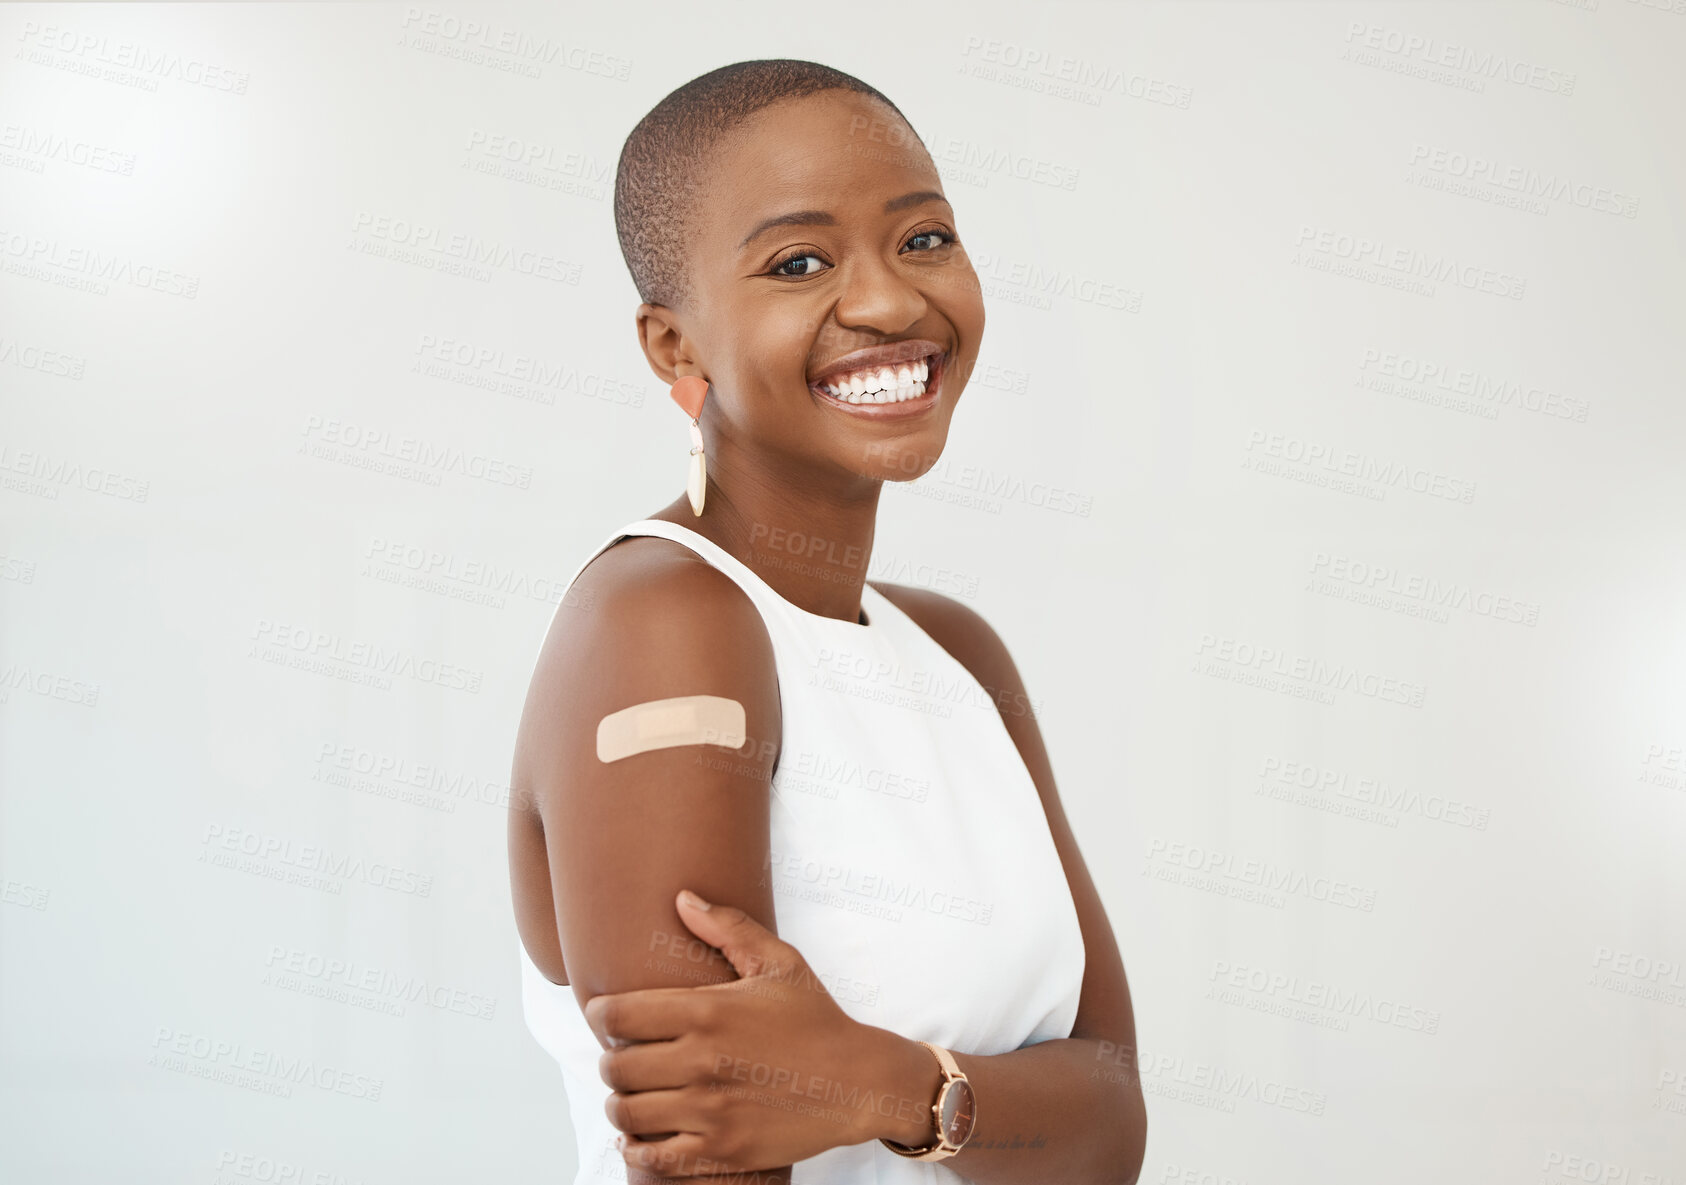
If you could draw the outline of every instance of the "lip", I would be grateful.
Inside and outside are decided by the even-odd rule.
[[[893,420],[916,416],[928,412],[940,402],[942,380],[946,367],[947,352],[937,343],[924,339],[908,339],[849,353],[829,364],[810,379],[809,388],[815,397],[830,406],[865,419]],[[918,397],[897,403],[853,403],[835,398],[821,389],[820,384],[835,376],[868,367],[893,366],[927,357],[931,359],[924,393]]]
[[[943,347],[938,343],[925,339],[906,339],[877,346],[863,348],[843,355],[808,377],[811,386],[837,375],[869,367],[894,366],[931,355],[944,353]]]

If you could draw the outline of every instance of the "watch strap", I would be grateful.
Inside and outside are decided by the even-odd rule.
[[[956,1155],[961,1147],[950,1143],[942,1127],[940,1107],[948,1084],[958,1081],[969,1081],[947,1049],[926,1041],[918,1042],[935,1056],[943,1075],[943,1079],[931,1108],[933,1126],[936,1130],[935,1142],[922,1147],[910,1147],[880,1136],[880,1142],[899,1155],[911,1159],[926,1161],[940,1161]]]

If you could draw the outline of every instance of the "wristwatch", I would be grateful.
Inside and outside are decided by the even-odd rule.
[[[919,1148],[912,1148],[881,1136],[881,1142],[899,1155],[921,1161],[939,1161],[953,1156],[965,1145],[975,1126],[976,1112],[975,1096],[967,1077],[959,1068],[948,1050],[928,1042],[920,1041],[936,1058],[943,1072],[943,1080],[931,1110],[937,1134],[935,1143]]]

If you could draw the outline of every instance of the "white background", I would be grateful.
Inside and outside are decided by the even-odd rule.
[[[1683,1182],[1686,1172],[1686,418],[1681,394],[1686,14],[1678,0],[1522,4],[946,4],[569,6],[5,5],[0,16],[0,1177],[9,1182],[566,1181],[573,1157],[559,1073],[522,1026],[504,845],[504,802],[516,720],[559,582],[614,528],[662,506],[683,488],[686,426],[639,353],[609,199],[622,139],[656,100],[700,72],[746,57],[804,56],[852,72],[892,96],[934,151],[987,297],[987,339],[939,471],[884,496],[873,576],[962,595],[1007,639],[1034,698],[1065,803],[1110,913],[1132,984],[1151,1122],[1144,1182]],[[431,993],[409,1002],[284,967],[329,960]],[[450,237],[470,235],[492,263],[451,275]],[[366,463],[423,446],[446,461],[392,473]],[[299,1059],[344,1076],[287,1083]],[[374,649],[402,670],[369,684]],[[555,382],[507,379],[535,359]]]

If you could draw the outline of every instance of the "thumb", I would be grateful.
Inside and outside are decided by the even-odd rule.
[[[689,890],[681,890],[677,898],[679,918],[698,938],[721,951],[742,978],[757,976],[776,976],[800,960],[800,954],[746,911],[733,906],[711,904]]]

